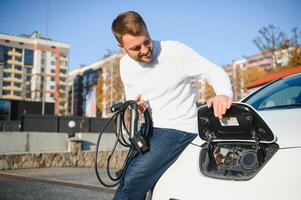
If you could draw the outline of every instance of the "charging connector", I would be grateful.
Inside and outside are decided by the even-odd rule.
[[[130,136],[129,140],[133,147],[137,152],[145,152],[148,150],[148,146],[146,142],[143,137],[139,135],[138,130],[138,123],[139,119],[138,106],[136,102],[131,105],[131,117]]]
[[[152,132],[153,125],[149,111],[147,110],[143,113],[144,117],[144,127],[143,132],[139,133],[138,130],[139,115],[137,101],[132,100],[122,103],[118,103],[110,107],[111,112],[114,113],[112,117],[105,124],[100,132],[99,136],[97,140],[95,156],[95,165],[94,165],[97,178],[101,184],[107,187],[113,187],[117,185],[124,174],[126,168],[133,157],[138,153],[144,153],[149,150],[148,142],[151,136]],[[112,183],[107,183],[100,177],[98,169],[98,157],[100,142],[101,138],[107,127],[113,120],[115,124],[114,131],[116,136],[116,140],[114,145],[108,156],[106,164],[106,169],[108,177],[114,182]],[[110,168],[110,162],[116,149],[118,143],[124,147],[129,148],[128,153],[121,169],[119,170],[114,169],[116,175],[112,175]],[[127,118],[125,113],[128,108],[131,108],[130,115],[130,129],[128,129],[125,122]],[[127,134],[128,136],[128,140],[123,137]],[[123,134],[125,130],[126,134]]]

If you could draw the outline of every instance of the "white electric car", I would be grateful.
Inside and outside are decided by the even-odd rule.
[[[245,98],[239,103],[234,103],[221,120],[214,117],[212,110],[204,106],[199,108],[198,115],[199,136],[186,148],[177,160],[163,175],[157,183],[154,189],[152,199],[157,200],[199,200],[203,199],[242,200],[268,199],[275,200],[301,200],[301,74],[296,74],[273,82],[263,87]]]

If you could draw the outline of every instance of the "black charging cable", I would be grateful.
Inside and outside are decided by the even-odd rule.
[[[138,132],[138,121],[139,119],[138,106],[135,100],[130,100],[123,103],[118,103],[112,106],[110,110],[114,113],[112,117],[107,121],[100,132],[97,140],[95,158],[95,165],[94,165],[97,178],[101,184],[107,187],[113,187],[117,185],[122,177],[129,163],[134,156],[138,153],[143,153],[149,150],[149,140],[151,136],[152,132],[153,125],[151,117],[147,108],[143,114],[144,116],[144,129],[140,136]],[[106,171],[109,178],[113,183],[107,183],[100,177],[98,169],[98,154],[100,145],[100,141],[103,134],[107,127],[114,120],[114,131],[116,138],[115,142],[108,156],[106,164]],[[110,169],[110,162],[118,144],[120,144],[125,147],[129,149],[127,155],[123,164],[122,168],[116,172],[114,177]],[[130,107],[130,131],[126,125],[126,117],[125,113]],[[124,136],[123,130],[129,136],[128,141]]]

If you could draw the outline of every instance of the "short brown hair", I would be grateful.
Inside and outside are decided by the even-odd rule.
[[[145,30],[147,30],[146,24],[145,23],[141,16],[136,12],[134,11],[128,11],[118,15],[112,24],[112,31],[114,35],[119,43],[122,43],[122,36],[125,34],[138,35],[144,31]]]

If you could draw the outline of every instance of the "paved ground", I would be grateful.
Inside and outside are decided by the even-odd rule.
[[[108,200],[112,199],[114,192],[116,188],[106,188],[101,185],[96,177],[95,172],[93,168],[43,168],[41,169],[31,169],[9,170],[4,170],[0,171],[0,199],[6,200],[25,199],[23,200],[40,199],[73,199],[71,200],[80,199]],[[101,172],[101,177],[104,177],[104,171]]]

